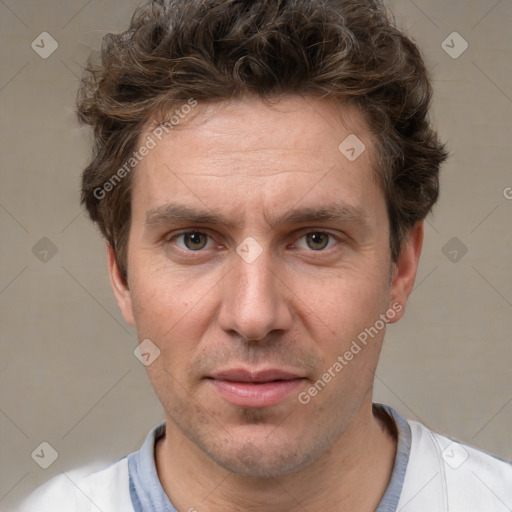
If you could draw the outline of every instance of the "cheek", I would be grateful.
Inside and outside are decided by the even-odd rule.
[[[322,319],[338,333],[347,333],[354,329],[367,327],[368,321],[372,324],[387,307],[389,292],[389,276],[380,269],[371,272],[367,269],[352,267],[328,279],[316,280],[311,280],[304,278],[299,278],[301,283],[299,295],[305,304]]]
[[[386,313],[388,306],[387,300],[388,286],[387,276],[378,271],[368,279],[368,272],[350,272],[345,273],[343,278],[333,279],[310,288],[310,293],[305,294],[305,303],[311,306],[313,313],[309,315],[311,323],[307,328],[313,338],[315,349],[319,351],[322,364],[321,370],[327,372],[330,368],[336,375],[335,382],[331,387],[325,398],[331,394],[360,392],[362,387],[369,386],[373,380],[373,376],[380,352],[385,328],[374,329],[377,321],[381,328],[380,315]],[[343,358],[341,363],[337,365],[339,372],[332,369],[339,356]]]
[[[152,325],[170,328],[174,324],[198,308],[218,280],[210,273],[204,272],[200,273],[192,267],[179,267],[172,265],[159,255],[156,257],[149,254],[142,254],[132,260],[131,275],[131,290],[135,313],[142,326],[149,321]]]
[[[216,287],[221,277],[215,272],[204,273],[200,276],[190,268],[184,269],[169,268],[166,264],[156,265],[150,261],[140,261],[133,265],[133,284],[131,291],[133,308],[138,335],[140,340],[148,338],[158,346],[161,352],[161,362],[174,374],[186,374],[199,345],[215,316],[218,298]],[[147,369],[153,370],[152,366]]]

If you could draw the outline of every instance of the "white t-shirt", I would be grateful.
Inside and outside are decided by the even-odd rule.
[[[499,458],[432,431],[418,422],[404,419],[391,407],[379,404],[374,405],[387,413],[396,425],[398,434],[397,452],[390,482],[375,512],[512,512],[512,463]],[[54,478],[33,493],[16,511],[23,512],[177,512],[161,486],[156,470],[154,458],[155,443],[165,432],[165,423],[151,430],[140,450],[129,455],[100,471],[84,477],[77,472],[65,473]],[[195,509],[191,503],[190,512]]]

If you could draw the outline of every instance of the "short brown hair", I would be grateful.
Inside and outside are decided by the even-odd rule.
[[[177,105],[193,98],[197,101],[222,100],[254,94],[264,99],[290,94],[331,98],[340,103],[356,105],[362,110],[375,140],[379,176],[386,198],[390,224],[390,248],[392,260],[397,261],[404,238],[412,227],[429,213],[439,194],[439,167],[448,154],[430,125],[428,114],[432,92],[425,64],[420,51],[413,41],[400,31],[382,4],[376,0],[155,0],[137,8],[127,30],[120,34],[107,34],[103,39],[99,62],[90,59],[82,77],[78,98],[78,119],[94,128],[94,147],[91,161],[83,173],[82,200],[90,216],[113,247],[123,276],[127,279],[127,247],[131,216],[131,176],[130,172],[102,198],[97,192],[132,155],[149,120],[158,119]]]

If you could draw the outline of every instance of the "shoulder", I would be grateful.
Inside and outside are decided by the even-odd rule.
[[[480,512],[492,510],[496,512],[509,510],[512,506],[512,463],[459,441],[438,433],[415,421],[408,421],[411,429],[411,449],[399,506],[403,506],[403,512],[411,511],[420,512],[424,510],[449,510],[455,512]]]
[[[19,507],[17,512],[133,512],[129,491],[129,479],[127,458],[125,457],[99,471],[91,473],[84,468],[64,473],[52,479],[32,493]]]

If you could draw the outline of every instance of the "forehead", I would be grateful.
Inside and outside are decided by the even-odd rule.
[[[155,139],[156,145],[139,164],[134,175],[133,202],[147,210],[161,207],[174,198],[187,199],[198,205],[202,202],[236,212],[243,206],[277,208],[280,204],[289,208],[303,197],[302,207],[313,206],[319,201],[333,203],[338,199],[357,208],[366,196],[367,200],[377,193],[373,157],[373,142],[362,113],[354,106],[338,106],[331,102],[297,97],[286,97],[270,105],[257,98],[249,98],[228,102],[200,105],[159,141],[154,135],[154,129],[149,129],[141,136],[141,143],[149,137]]]

